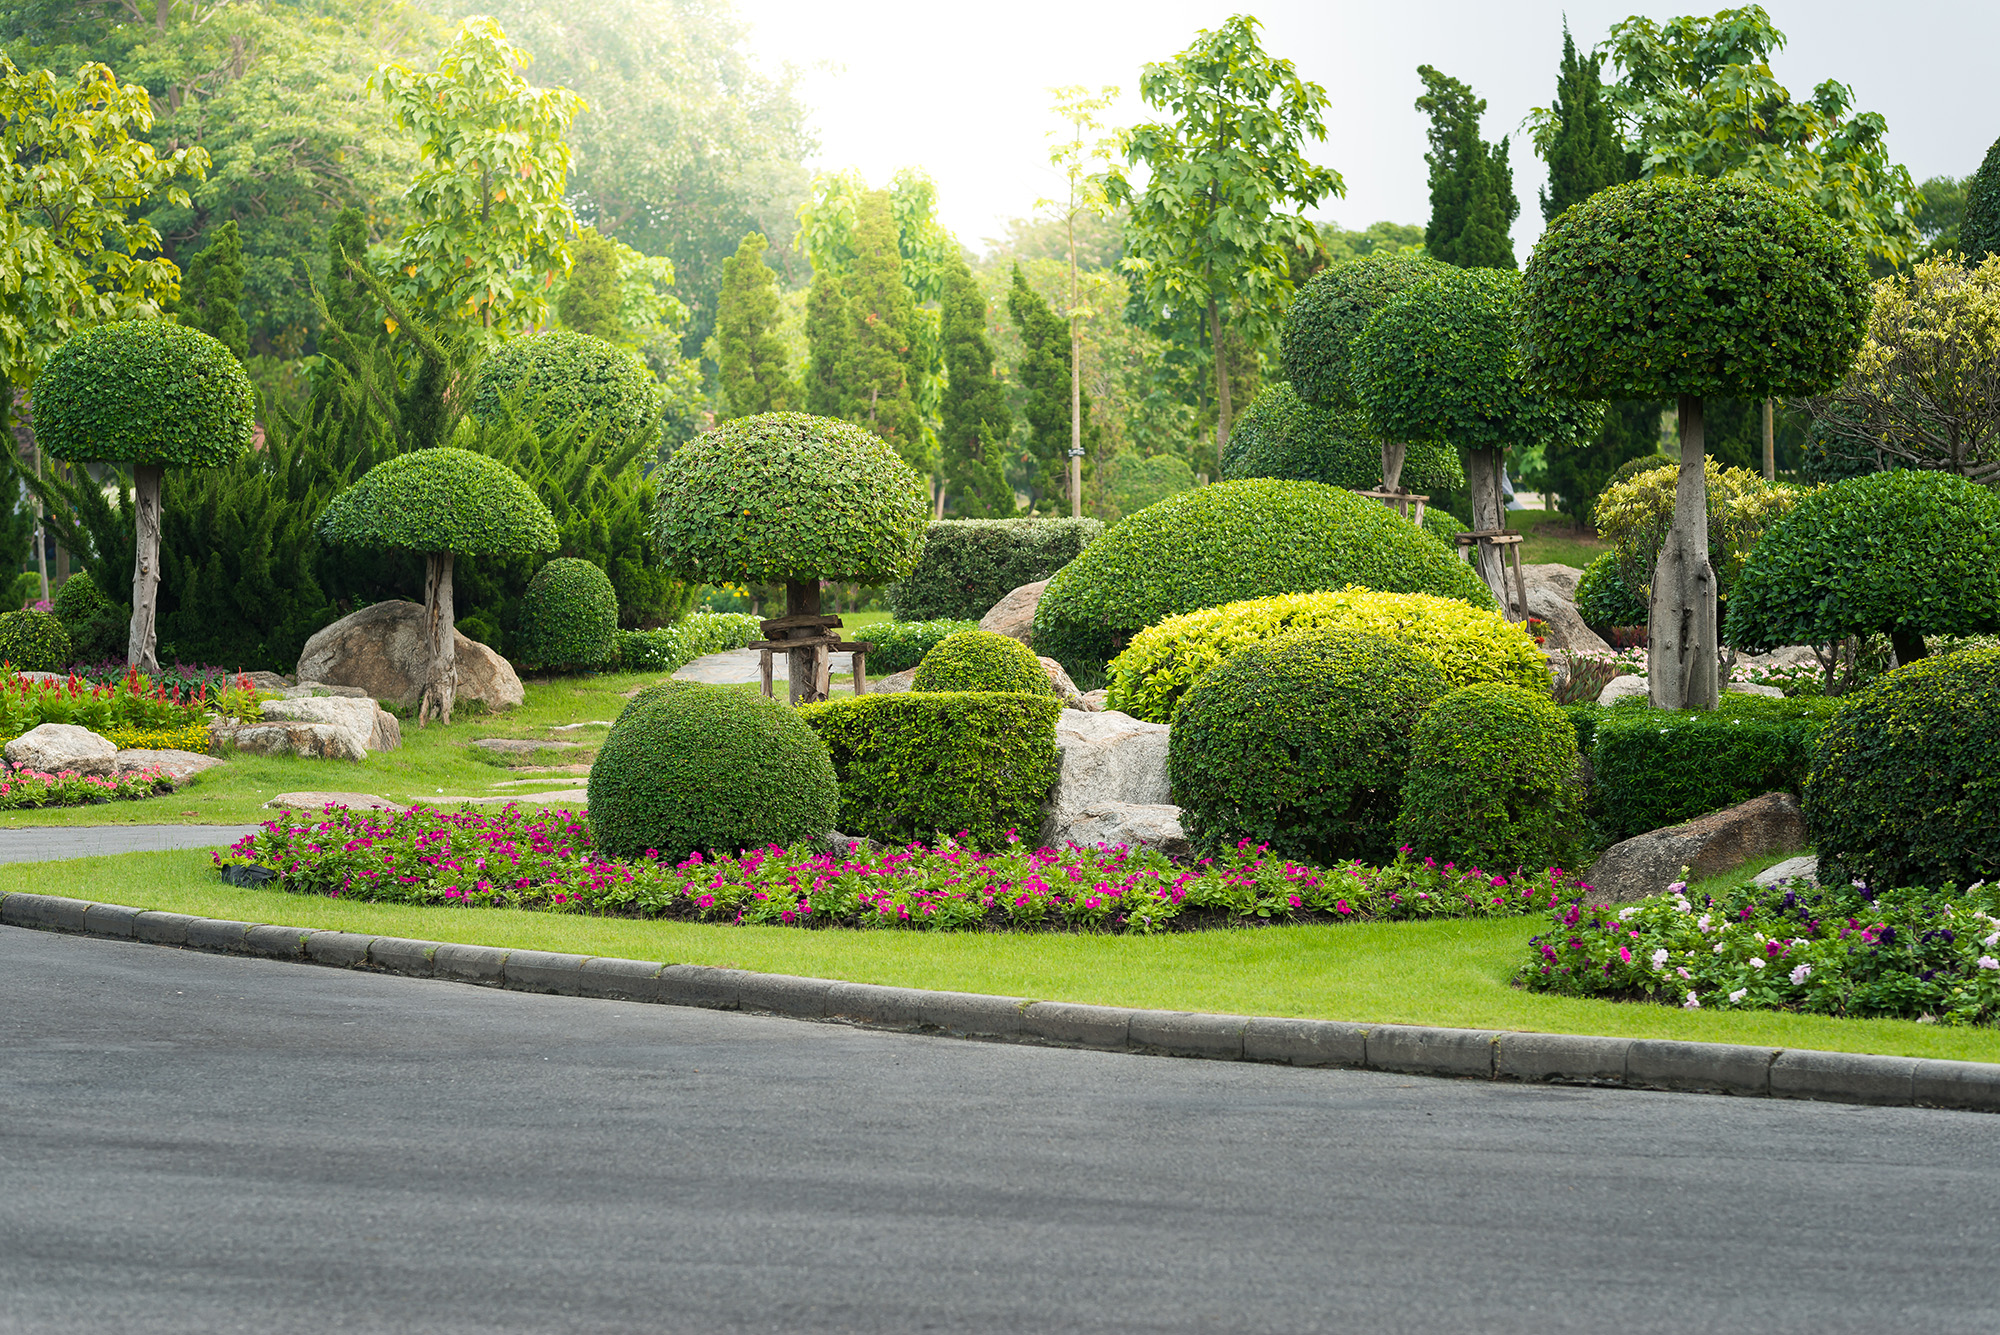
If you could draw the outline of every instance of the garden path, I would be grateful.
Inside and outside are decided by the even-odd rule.
[[[673,673],[673,679],[708,684],[727,685],[757,682],[761,680],[760,651],[752,649],[737,649],[703,656],[688,663]],[[836,652],[831,655],[831,673],[837,679],[852,674],[852,653]],[[787,655],[774,655],[773,674],[774,681],[788,680]]]
[[[0,830],[0,863],[46,861],[113,854],[221,847],[235,842],[260,828],[254,825],[178,825],[152,824],[78,827],[32,827]]]

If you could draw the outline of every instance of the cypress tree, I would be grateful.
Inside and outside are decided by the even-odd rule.
[[[1035,462],[1028,484],[1031,510],[1045,505],[1065,514],[1059,500],[1066,495],[1068,450],[1070,446],[1070,335],[1068,323],[1027,283],[1018,265],[1014,266],[1007,308],[1024,347],[1016,378],[1026,397],[1024,416],[1029,429],[1028,449]],[[1086,392],[1081,401],[1087,477],[1089,459],[1096,454],[1101,429],[1092,421],[1090,400]]]
[[[851,409],[847,383],[851,320],[845,288],[838,274],[829,269],[816,273],[808,296],[805,327],[809,351],[805,390],[806,412],[822,416],[846,419]]]
[[[348,261],[365,262],[368,243],[364,214],[359,208],[346,208],[337,216],[328,233],[328,277],[323,297],[329,322],[351,336],[365,341],[381,330],[374,300],[363,283],[348,270]]]
[[[183,278],[180,306],[184,323],[218,339],[241,361],[249,356],[249,330],[239,308],[243,297],[244,266],[239,230],[234,220],[228,220],[211,229],[207,246],[193,257]]]
[[[1488,104],[1473,95],[1468,85],[1425,64],[1417,69],[1428,90],[1414,105],[1432,118],[1428,136],[1432,213],[1425,240],[1427,252],[1436,259],[1462,267],[1517,268],[1508,232],[1520,208],[1513,190],[1507,138],[1492,146],[1479,137],[1479,118]]]
[[[558,304],[558,312],[565,327],[573,331],[621,344],[627,333],[622,320],[621,268],[616,245],[592,228],[582,228],[572,245],[572,269]]]
[[[888,191],[870,191],[861,197],[853,241],[856,257],[847,289],[850,338],[843,389],[850,406],[845,416],[890,444],[906,462],[927,476],[935,472],[935,460],[924,436],[912,389],[912,364],[918,353],[917,309],[913,296],[903,282],[897,232]]]
[[[947,273],[942,301],[942,345],[948,380],[941,407],[941,440],[947,497],[954,511],[962,517],[999,518],[1011,516],[1015,509],[1013,493],[1006,480],[1004,462],[1012,425],[1003,384],[993,370],[994,351],[986,335],[987,305],[977,283],[963,259],[956,258]]]
[[[1598,56],[1579,57],[1565,21],[1562,56],[1553,111],[1557,127],[1546,153],[1550,185],[1539,194],[1545,222],[1551,221],[1565,209],[1604,188],[1636,177],[1635,166],[1617,136],[1601,80],[1601,62]]]
[[[787,370],[784,346],[772,331],[779,315],[775,273],[762,260],[769,243],[763,235],[753,232],[744,237],[733,257],[725,259],[717,309],[716,336],[719,345],[723,419],[792,410],[800,396]]]
[[[1959,230],[1960,245],[1969,263],[1976,266],[1986,255],[2000,253],[2000,139],[1989,148],[1979,169],[1965,184],[1964,208]]]

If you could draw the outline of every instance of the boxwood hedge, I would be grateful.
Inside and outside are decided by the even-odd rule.
[[[1054,687],[1033,652],[1018,640],[993,632],[975,629],[956,632],[944,638],[923,657],[915,673],[911,689],[918,691],[988,691],[1054,694]]]
[[[1574,724],[1546,695],[1493,681],[1456,689],[1429,708],[1418,725],[1403,787],[1397,839],[1417,855],[1494,872],[1541,870],[1574,862],[1583,834],[1578,775],[1580,760]]]
[[[595,668],[611,660],[616,647],[617,599],[606,573],[592,562],[578,558],[558,558],[545,564],[532,578],[523,597],[515,639],[520,648],[517,656],[528,666],[548,668]]]
[[[959,519],[932,521],[926,531],[921,554],[911,574],[886,588],[884,594],[898,620],[979,619],[1014,588],[1046,579],[1081,552],[1104,530],[1101,521],[1089,518]]]

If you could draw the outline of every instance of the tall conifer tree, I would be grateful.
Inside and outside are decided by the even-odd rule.
[[[911,367],[917,352],[917,309],[910,291],[903,283],[897,232],[887,191],[870,191],[861,198],[854,236],[855,260],[851,279],[845,284],[849,317],[849,346],[841,388],[849,409],[842,415],[886,441],[919,472],[929,476],[935,472],[934,450],[926,443],[913,395]]]
[[[217,338],[241,361],[249,356],[249,330],[240,310],[245,269],[238,226],[234,220],[226,221],[211,229],[207,246],[191,259],[182,286],[181,310],[183,323]]]
[[[805,328],[809,352],[804,390],[805,411],[815,415],[846,419],[852,402],[847,386],[851,318],[844,285],[836,272],[825,268],[816,273],[808,295]]]
[[[994,352],[986,333],[987,301],[967,265],[959,258],[947,272],[942,303],[941,339],[948,380],[942,401],[940,438],[946,495],[953,512],[967,518],[1002,518],[1014,514],[1014,497],[1005,475],[1005,454],[1013,426],[1002,382],[994,372]]]
[[[571,331],[618,343],[627,335],[621,317],[621,267],[617,246],[592,228],[582,228],[571,245],[572,267],[557,308],[564,325]]]
[[[1463,267],[1517,268],[1508,231],[1520,211],[1513,189],[1507,137],[1494,146],[1479,138],[1479,118],[1487,106],[1466,84],[1427,65],[1417,69],[1428,90],[1414,105],[1431,117],[1428,154],[1432,213],[1425,240],[1427,252],[1437,260]]]
[[[723,415],[728,418],[794,410],[801,396],[788,371],[784,347],[773,331],[777,322],[779,305],[775,275],[762,258],[769,244],[762,234],[752,232],[743,238],[734,256],[725,260],[717,311],[716,336],[719,345]]]
[[[1029,429],[1028,449],[1035,462],[1028,481],[1031,508],[1058,514],[1067,512],[1062,502],[1067,486],[1067,455],[1071,439],[1070,405],[1069,324],[1027,282],[1016,264],[1008,301],[1009,312],[1024,347],[1016,379],[1026,394],[1025,418]],[[1090,459],[1096,454],[1101,429],[1092,419],[1090,398],[1086,392],[1081,398],[1086,477]]]
[[[1563,210],[1606,187],[1636,178],[1636,166],[1618,137],[1600,76],[1601,62],[1596,54],[1580,57],[1565,23],[1553,118],[1554,131],[1541,150],[1549,169],[1549,186],[1539,194],[1545,222],[1553,221]]]

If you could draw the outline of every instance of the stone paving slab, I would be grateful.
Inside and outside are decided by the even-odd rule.
[[[760,650],[738,649],[711,654],[695,659],[674,672],[672,679],[707,684],[743,684],[761,681]],[[831,655],[831,673],[837,679],[852,674],[852,652],[836,652]],[[773,681],[788,681],[788,655],[774,655]]]

